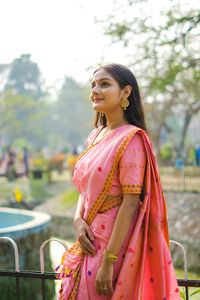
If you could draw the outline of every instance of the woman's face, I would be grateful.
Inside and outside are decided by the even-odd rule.
[[[90,97],[93,105],[93,109],[99,112],[101,112],[107,114],[114,112],[116,110],[122,110],[120,103],[121,98],[124,96],[123,90],[121,90],[117,81],[107,72],[103,69],[100,69],[94,74],[92,82],[92,89]]]

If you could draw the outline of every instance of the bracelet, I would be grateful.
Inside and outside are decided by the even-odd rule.
[[[103,254],[107,261],[108,261],[113,264],[115,264],[117,260],[117,256],[114,255],[110,253],[105,249],[103,252]]]

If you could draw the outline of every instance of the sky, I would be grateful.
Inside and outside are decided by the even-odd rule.
[[[101,24],[95,24],[94,19],[95,16],[101,18],[109,13],[109,9],[112,5],[112,1],[78,0],[7,0],[0,3],[0,24],[1,40],[0,63],[8,63],[19,56],[24,53],[30,53],[33,61],[37,62],[42,73],[48,84],[52,84],[62,79],[65,74],[75,77],[79,81],[87,81],[89,72],[84,71],[91,66],[97,65],[104,55],[111,59],[111,54],[109,48],[105,49],[109,41],[103,35],[103,30]]]
[[[121,45],[110,45],[110,37],[105,37],[103,28],[100,23],[95,23],[94,18],[103,19],[109,14],[113,12],[114,7],[113,0],[11,0],[7,0],[0,3],[0,34],[1,38],[0,59],[0,64],[9,63],[16,58],[25,53],[30,53],[33,61],[37,62],[47,86],[54,86],[58,85],[62,82],[65,75],[72,76],[78,81],[83,83],[88,81],[93,69],[101,62],[115,62],[125,64],[128,62],[125,51]],[[156,0],[151,0],[150,13],[153,14],[159,13],[159,2]],[[123,16],[123,8],[126,10],[123,6],[121,15]],[[122,2],[122,6],[125,1],[117,0]]]

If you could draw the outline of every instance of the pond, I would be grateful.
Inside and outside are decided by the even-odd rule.
[[[31,234],[37,234],[41,231],[45,229],[49,228],[51,220],[51,216],[45,213],[20,209],[16,209],[0,207],[0,236],[7,236],[11,238],[19,238],[24,237]]]
[[[42,243],[51,237],[51,216],[48,214],[34,211],[0,207],[0,237],[8,237],[13,239],[17,244],[19,252],[19,260],[20,270],[32,270],[36,271],[40,270],[39,250]],[[21,300],[29,299],[30,300],[41,299],[41,286],[39,281],[26,278],[20,279],[21,287]],[[0,269],[15,269],[14,260],[14,254],[13,249],[7,241],[1,239],[0,250]],[[16,299],[15,293],[16,289],[16,282],[12,278],[0,277],[1,295],[1,300]],[[49,282],[47,289],[47,299],[53,299],[55,291],[54,282]],[[50,271],[51,267],[51,261],[48,247],[45,252],[45,270]]]
[[[21,214],[19,214],[8,212],[4,212],[0,211],[0,228],[4,228],[18,225],[22,223],[24,223],[33,220],[34,217]]]

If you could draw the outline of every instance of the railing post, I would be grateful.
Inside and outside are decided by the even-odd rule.
[[[11,243],[13,247],[15,256],[15,270],[16,272],[20,272],[19,261],[19,253],[18,248],[16,242],[12,239],[8,237],[0,237],[0,240],[5,240]],[[20,300],[20,281],[19,277],[16,277],[16,286],[17,296],[17,300]]]
[[[183,176],[183,192],[186,192],[186,184],[185,179],[186,173],[185,175],[186,169],[185,171],[185,166],[184,164],[182,168]]]
[[[52,241],[55,241],[61,244],[62,244],[66,251],[68,249],[67,245],[63,242],[60,240],[52,238],[53,239],[49,239],[43,242],[40,248],[40,265],[41,273],[44,274],[44,255],[43,251],[46,244]],[[46,279],[42,278],[42,294],[43,300],[46,300],[46,295],[45,280]]]
[[[187,257],[186,252],[183,246],[183,245],[176,241],[170,240],[170,243],[174,244],[180,247],[183,253],[184,259],[184,267],[185,279],[187,282],[188,278],[187,263]],[[188,287],[186,284],[185,288],[186,296],[186,300],[189,300]]]

